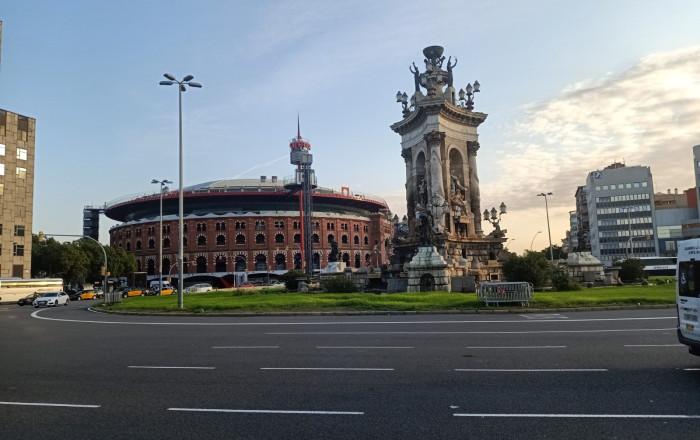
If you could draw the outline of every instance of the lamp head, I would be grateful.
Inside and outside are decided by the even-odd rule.
[[[401,102],[402,96],[402,92],[400,91],[398,91],[396,95],[396,100],[397,102]]]
[[[186,82],[191,81],[194,77],[192,75],[188,75],[183,78],[183,82]]]
[[[498,217],[498,213],[495,208],[494,206],[491,211],[491,218],[492,220],[496,220]]]
[[[173,83],[173,81],[161,81],[160,80],[159,85],[172,85]]]
[[[480,85],[478,81],[475,81],[474,84],[474,93],[479,92],[480,92]]]
[[[152,179],[151,183],[154,184],[160,183],[161,182],[155,179]]]
[[[504,202],[503,201],[499,207],[500,209],[500,213],[503,214],[507,213],[507,208]]]
[[[172,81],[176,81],[176,79],[174,75],[167,73],[165,73],[164,76],[165,77],[168,79]]]
[[[193,82],[189,82],[188,85],[192,87],[199,88],[200,88],[203,86],[199,83]]]

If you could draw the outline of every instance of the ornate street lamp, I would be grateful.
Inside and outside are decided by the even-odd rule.
[[[478,81],[475,81],[473,87],[470,82],[466,87],[466,94],[463,88],[458,91],[460,106],[470,111],[472,111],[474,107],[474,98],[475,93],[480,92],[480,85]]]

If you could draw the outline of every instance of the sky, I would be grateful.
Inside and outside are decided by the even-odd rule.
[[[700,143],[700,34],[697,30],[700,1],[614,0],[579,2],[553,0],[497,1],[435,0],[431,2],[405,0],[293,1],[150,1],[26,0],[2,3],[0,17],[3,24],[0,76],[0,108],[37,119],[33,233],[82,234],[82,207],[102,204],[134,194],[158,191],[151,179],[178,181],[178,89],[158,85],[166,72],[182,78],[190,73],[204,87],[183,93],[184,186],[221,179],[292,175],[288,143],[296,134],[299,115],[302,135],[311,142],[318,185],[372,194],[384,198],[394,214],[405,215],[405,172],[399,136],[388,127],[402,118],[396,91],[414,91],[410,64],[422,65],[422,49],[437,44],[460,63],[453,70],[457,89],[478,79],[482,90],[475,98],[475,110],[489,115],[479,129],[478,167],[482,210],[505,203],[509,210],[500,220],[512,252],[548,247],[548,210],[552,244],[560,244],[569,226],[569,211],[575,210],[575,188],[585,184],[587,173],[615,162],[651,167],[656,192],[694,187],[692,146]],[[117,223],[102,216],[101,241],[108,244],[108,229]],[[550,193],[547,210],[540,192]]]

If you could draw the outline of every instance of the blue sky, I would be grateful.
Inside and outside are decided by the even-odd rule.
[[[482,86],[474,109],[490,115],[480,129],[479,173],[483,209],[505,202],[510,209],[501,223],[513,240],[508,247],[519,252],[529,247],[535,233],[534,249],[547,247],[544,201],[535,194],[550,191],[549,210],[554,244],[564,238],[576,186],[584,184],[587,173],[616,161],[651,166],[656,191],[694,186],[691,147],[700,142],[700,35],[697,31],[700,3],[693,1],[601,1],[587,2],[537,1],[284,1],[44,1],[28,0],[4,3],[0,12],[3,28],[0,73],[0,108],[37,118],[34,232],[81,233],[83,205],[102,204],[123,196],[157,189],[150,180],[178,178],[177,89],[157,85],[163,74],[192,75],[204,86],[183,94],[185,185],[218,179],[289,175],[288,142],[295,134],[298,113],[303,136],[310,139],[319,185],[335,188],[343,186],[384,197],[394,213],[405,214],[404,169],[399,136],[388,128],[402,117],[395,91],[412,91],[411,62],[421,66],[424,46],[443,45],[446,55],[460,59],[454,73],[458,88],[478,79]],[[111,221],[101,222],[104,242]]]

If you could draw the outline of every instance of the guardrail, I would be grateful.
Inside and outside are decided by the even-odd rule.
[[[499,303],[518,302],[523,306],[528,305],[533,296],[533,288],[532,284],[525,282],[502,282],[498,283],[483,283],[479,286],[478,299],[485,302],[486,307],[495,302],[497,306]]]

